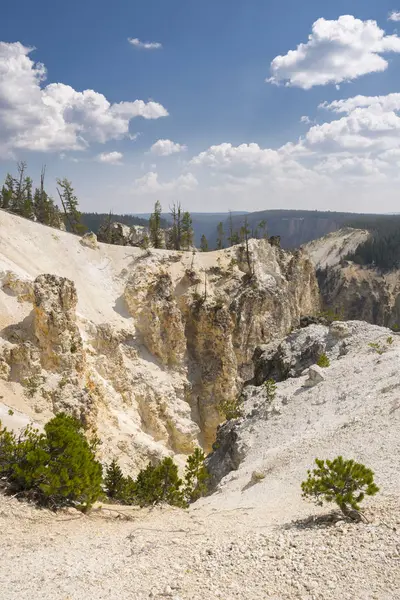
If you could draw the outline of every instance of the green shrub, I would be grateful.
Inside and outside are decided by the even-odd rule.
[[[59,414],[46,424],[42,433],[28,425],[18,439],[4,429],[0,431],[0,460],[2,475],[6,477],[7,487],[11,492],[28,498],[41,505],[55,509],[63,506],[72,505],[85,509],[89,508],[101,494],[102,470],[101,464],[95,459],[96,441],[89,443],[85,436],[79,421],[65,414]]]
[[[322,368],[326,368],[330,366],[330,362],[329,359],[325,353],[321,354],[317,361],[317,365]]]
[[[360,504],[366,495],[373,496],[380,490],[374,483],[374,473],[363,465],[352,460],[344,460],[342,456],[338,456],[333,461],[316,459],[317,468],[312,471],[308,469],[308,479],[301,484],[302,496],[313,499],[318,505],[322,505],[323,501],[330,502],[335,502],[345,516],[359,520]]]
[[[243,411],[241,405],[240,398],[234,398],[232,399],[226,399],[220,402],[218,409],[221,416],[226,420],[236,419],[243,416]]]
[[[268,401],[272,402],[275,398],[276,396],[276,392],[277,388],[275,380],[271,378],[271,379],[266,380],[263,385],[265,390]]]
[[[177,466],[171,458],[167,457],[156,465],[148,464],[146,468],[142,469],[135,480],[130,476],[124,477],[120,468],[115,460],[107,467],[104,483],[105,491],[108,497],[123,504],[132,505],[138,505],[142,507],[164,503],[180,507],[186,507],[206,493],[208,473],[204,465],[205,456],[201,449],[196,449],[193,454],[188,457],[185,470],[184,482],[179,478]]]
[[[154,466],[150,463],[146,468],[139,472],[138,476],[134,484],[134,494],[136,502],[142,507],[162,503],[178,506],[184,506],[185,502],[181,488],[183,481],[179,478],[177,466],[170,457],[166,457],[158,465]]]
[[[126,483],[126,479],[123,475],[122,471],[116,460],[117,459],[113,459],[109,466],[106,469],[106,473],[104,479],[104,488],[106,493],[109,498],[118,501],[122,500],[125,491]]]
[[[380,343],[376,342],[372,342],[368,344],[370,348],[371,348],[377,353],[380,355],[382,355],[383,354],[385,350],[381,345]]]
[[[386,340],[387,344],[392,345],[394,340],[393,341],[393,337],[391,336],[389,336]]]
[[[185,480],[184,491],[184,497],[187,503],[189,504],[197,500],[207,492],[207,483],[209,476],[208,472],[204,464],[205,458],[205,454],[200,448],[196,448],[192,455],[189,456],[186,463],[184,479]]]

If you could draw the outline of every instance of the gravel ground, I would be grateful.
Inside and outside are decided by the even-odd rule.
[[[20,504],[14,500],[2,498],[0,503],[1,547],[0,597],[4,600],[29,600],[38,598],[48,600],[136,600],[170,598],[174,600],[235,599],[252,600],[265,598],[314,600],[321,599],[365,599],[394,600],[400,598],[400,518],[399,503],[395,498],[373,503],[367,511],[368,524],[348,524],[343,521],[327,520],[327,512],[313,520],[307,519],[268,526],[265,514],[243,510],[207,513],[205,508],[187,511],[164,509],[149,511],[124,510],[130,519],[118,518],[118,513],[103,513],[82,516],[72,511],[54,516]]]

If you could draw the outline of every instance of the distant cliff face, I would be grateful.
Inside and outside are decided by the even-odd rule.
[[[385,274],[376,269],[360,266],[348,261],[342,261],[343,257],[352,252],[369,237],[370,233],[366,231],[347,228],[334,233],[306,245],[305,249],[309,254],[316,268],[323,309],[332,309],[345,319],[353,320],[361,320],[378,325],[391,326],[400,325],[400,271],[395,271]]]
[[[239,246],[218,252],[207,253],[177,252],[102,245],[83,246],[75,236],[0,213],[0,226],[4,226],[0,260],[2,287],[0,291],[0,394],[8,400],[0,400],[0,415],[9,407],[42,424],[54,413],[66,411],[75,415],[102,439],[101,451],[105,460],[113,456],[135,469],[166,454],[187,455],[198,443],[208,450],[215,439],[216,428],[224,419],[224,406],[235,400],[243,382],[252,376],[252,355],[256,346],[282,336],[298,325],[301,316],[318,311],[318,289],[313,266],[305,251],[286,252],[262,240],[249,242],[249,255]]]

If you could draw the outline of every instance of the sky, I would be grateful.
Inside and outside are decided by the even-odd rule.
[[[275,208],[375,212],[399,212],[400,159],[400,4],[367,0],[299,3],[293,0],[202,0],[148,0],[141,2],[90,0],[22,1],[8,4],[0,22],[0,178],[16,170],[16,161],[27,161],[29,173],[37,183],[42,165],[46,165],[47,187],[56,196],[55,179],[65,177],[71,180],[83,211],[135,213],[150,212],[157,199],[166,211],[172,202],[179,201],[190,211],[262,210]]]

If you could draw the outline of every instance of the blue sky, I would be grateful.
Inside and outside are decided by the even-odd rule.
[[[0,176],[13,169],[17,160],[27,160],[31,175],[36,178],[43,163],[47,165],[49,188],[55,177],[67,176],[73,183],[84,210],[146,213],[159,198],[165,207],[177,198],[190,210],[258,210],[277,207],[367,211],[396,211],[400,160],[400,39],[396,35],[400,17],[388,18],[400,5],[360,1],[331,3],[283,1],[246,0],[148,0],[144,3],[90,1],[66,3],[22,0],[17,4],[9,4],[0,24],[0,160]],[[134,39],[163,46],[159,48],[144,48],[127,40]],[[306,44],[311,33],[311,45],[299,50],[299,44]],[[346,100],[347,104],[331,105]]]

